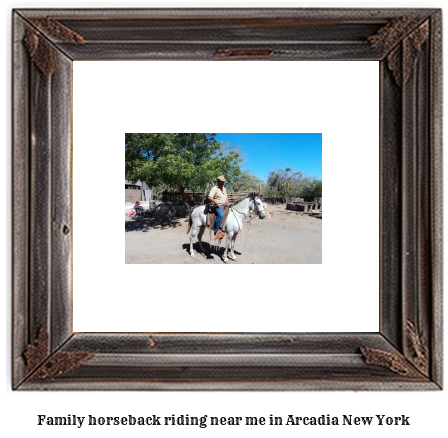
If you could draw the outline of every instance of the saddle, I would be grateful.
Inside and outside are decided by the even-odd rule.
[[[210,241],[211,239],[211,231],[213,227],[214,229],[214,224],[216,219],[216,215],[215,211],[217,208],[216,204],[215,204],[210,203],[206,205],[204,211],[204,215],[205,213],[207,218],[206,222],[206,226],[209,228],[210,236]],[[222,222],[220,228],[223,229],[230,210],[230,209],[227,205],[224,210],[224,214]]]

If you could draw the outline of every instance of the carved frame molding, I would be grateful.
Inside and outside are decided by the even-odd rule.
[[[441,10],[434,9],[142,9],[66,10],[13,10],[13,199],[29,200],[13,204],[13,388],[28,390],[75,389],[174,390],[433,390],[442,388],[442,115]],[[380,66],[380,333],[341,334],[267,333],[176,334],[172,333],[72,333],[72,214],[71,207],[72,95],[72,64],[73,60],[128,59],[186,59],[222,62],[255,59],[270,61],[295,60],[376,60]]]

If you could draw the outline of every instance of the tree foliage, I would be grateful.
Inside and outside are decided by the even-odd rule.
[[[319,179],[315,177],[306,177],[308,178],[304,178],[305,182],[305,185],[301,193],[301,197],[308,198],[312,200],[315,198],[322,198],[322,180]]]
[[[250,171],[243,169],[240,175],[229,185],[233,190],[237,192],[246,191],[258,191],[260,186],[264,186],[264,182]]]
[[[287,202],[287,198],[296,197],[307,198],[312,200],[315,198],[322,198],[322,181],[316,177],[310,177],[305,175],[301,172],[294,172],[291,168],[281,169],[277,168],[277,170],[269,173],[267,181],[267,185],[271,192],[278,192],[282,197],[284,202]]]
[[[305,183],[302,172],[295,172],[290,168],[283,169],[276,168],[278,169],[269,173],[267,181],[267,185],[272,189],[277,191],[282,197],[284,202],[286,203],[287,199],[302,192]]]
[[[197,191],[203,190],[214,183],[217,176],[224,175],[230,184],[240,175],[241,171],[239,165],[242,161],[242,154],[237,147],[221,143],[216,138],[216,134],[196,133],[181,134],[177,133],[125,133],[125,177],[131,181],[150,181],[156,186],[164,184],[169,187],[180,191],[185,202],[184,192],[186,188]]]
[[[280,196],[280,193],[274,188],[270,186],[265,182],[263,182],[262,185],[262,192],[264,197],[273,197]]]

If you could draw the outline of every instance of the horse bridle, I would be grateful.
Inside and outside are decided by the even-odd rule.
[[[260,214],[260,210],[258,206],[255,201],[255,196],[253,196],[252,198],[251,196],[253,203],[254,201],[254,205],[256,209],[256,211],[259,215]],[[230,207],[234,210],[241,214],[242,214],[242,213],[233,207]]]
[[[252,199],[256,208],[257,213],[260,214],[261,212],[258,205],[255,201],[256,199],[256,195],[254,195]],[[260,201],[262,200],[259,197]]]

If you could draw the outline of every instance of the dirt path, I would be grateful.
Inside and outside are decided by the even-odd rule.
[[[235,253],[238,257],[237,261],[230,260],[228,264],[322,264],[322,219],[300,213],[285,210],[285,205],[272,206],[268,205],[268,210],[272,213],[271,218],[262,220],[257,217],[253,219],[246,219],[244,225],[243,236],[239,236],[235,245]],[[162,220],[150,217],[136,218],[125,216],[125,259],[127,264],[172,264],[222,263],[225,239],[222,242],[222,247],[214,247],[214,241],[210,242],[208,229],[204,232],[203,245],[209,255],[201,254],[197,238],[194,242],[195,258],[189,257],[189,235],[186,234],[188,226],[187,219],[183,218],[166,219]]]

